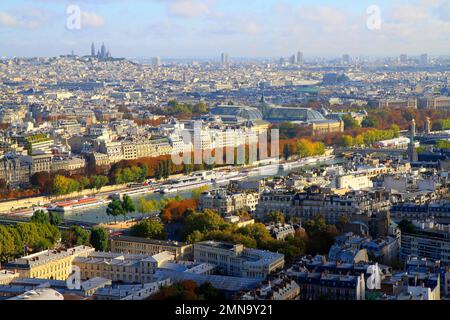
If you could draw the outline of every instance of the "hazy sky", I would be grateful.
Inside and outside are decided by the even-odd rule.
[[[268,57],[287,56],[299,50],[303,51],[306,56],[339,56],[345,53],[370,56],[407,54],[414,55],[422,53],[450,55],[450,0],[241,0],[0,0],[0,56],[51,56],[68,53],[73,50],[78,54],[89,54],[91,41],[96,42],[98,48],[103,40],[114,57],[149,57],[153,56],[170,57],[203,57],[218,56],[225,50],[231,56]],[[65,24],[69,16],[66,12],[68,5],[78,5],[81,10],[81,30],[69,30]],[[381,10],[381,30],[369,30],[366,23],[368,18],[367,9],[370,5],[377,5]]]

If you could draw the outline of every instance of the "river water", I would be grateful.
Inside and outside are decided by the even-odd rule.
[[[91,208],[84,210],[82,210],[67,214],[67,212],[64,216],[64,220],[84,223],[94,223],[92,224],[114,222],[114,218],[106,214],[106,205],[101,207]],[[177,195],[185,199],[192,197],[193,190],[188,190],[177,193],[169,194],[149,193],[151,194],[131,196],[136,204],[138,200],[143,197],[148,200],[160,200],[164,198],[173,198],[177,196]],[[333,160],[327,161],[320,164],[316,164],[315,166],[324,165],[332,165],[340,163],[343,160],[339,159],[335,159]],[[265,176],[264,175],[260,176],[252,176],[247,178],[246,181],[251,181],[260,180],[268,177],[273,175],[269,175]],[[299,169],[292,170],[279,170],[277,176],[284,176],[288,175],[291,171],[295,171]],[[134,213],[127,215],[127,219],[131,219],[143,217],[141,213]],[[118,220],[122,219],[119,216]]]

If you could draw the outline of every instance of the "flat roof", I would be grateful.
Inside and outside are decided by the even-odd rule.
[[[128,236],[119,235],[117,236],[111,237],[112,242],[113,241],[124,241],[138,243],[143,243],[159,245],[164,245],[169,246],[180,247],[189,246],[189,244],[183,242],[169,241],[160,240],[144,238]]]

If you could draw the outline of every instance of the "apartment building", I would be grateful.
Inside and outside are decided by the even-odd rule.
[[[304,192],[298,193],[271,191],[265,192],[261,194],[256,210],[256,215],[261,218],[270,213],[278,210],[286,215],[295,216],[307,220],[311,220],[320,215],[326,219],[327,223],[336,224],[339,220],[341,216],[346,216],[352,219],[365,219],[372,216],[373,212],[389,210],[390,204],[390,196],[388,192],[375,190],[367,191],[350,191],[343,195],[334,194],[323,191],[319,188],[309,188]]]
[[[18,273],[20,278],[35,278],[57,280],[66,280],[72,272],[72,264],[75,259],[81,257],[87,257],[96,250],[94,248],[85,246],[80,246],[65,250],[47,250],[19,258],[2,266],[5,269],[14,271]]]
[[[279,223],[277,224],[273,224],[266,227],[273,238],[277,240],[285,240],[287,237],[296,235],[295,234],[295,230],[292,224],[283,224]]]
[[[450,264],[450,229],[448,225],[447,226],[434,224],[433,222],[419,222],[415,233],[402,233],[401,238],[401,242],[400,257],[403,262],[410,257],[426,258],[435,261],[439,261],[445,264]]]
[[[300,300],[316,300],[320,299],[333,300],[365,300],[365,283],[364,274],[354,275],[347,275],[311,272],[305,271],[298,271],[294,269],[290,269],[287,274],[294,279],[300,288]]]
[[[224,216],[232,214],[240,210],[247,210],[251,212],[254,212],[259,199],[259,193],[235,193],[220,189],[202,193],[199,199],[199,210],[201,211],[207,209],[213,210]]]
[[[53,172],[64,171],[76,171],[83,170],[86,166],[86,160],[82,158],[76,157],[56,157],[52,159],[51,167],[51,171]]]
[[[415,220],[424,220],[434,218],[437,222],[446,223],[450,223],[450,203],[436,203],[426,204],[404,203],[392,205],[391,212],[391,218],[401,222],[402,219]]]
[[[169,252],[162,252],[154,255],[132,254],[128,254],[104,252],[93,252],[88,255],[83,257],[78,257],[73,260],[73,264],[80,268],[81,280],[88,280],[96,277],[100,277],[110,279],[114,282],[133,283],[145,283],[152,282],[155,273],[160,266],[169,261],[174,260],[175,256]]]
[[[174,256],[174,260],[188,260],[192,258],[193,254],[193,246],[189,244],[180,242],[170,241],[165,241],[150,239],[126,236],[111,237],[110,244],[111,251],[115,253],[136,254],[140,254],[152,256],[162,252],[171,252]]]
[[[284,255],[278,253],[246,248],[240,244],[235,245],[227,243],[211,241],[207,241],[194,244],[194,259],[196,262],[209,263],[217,266],[219,271],[225,275],[240,277],[265,279],[270,274],[275,271],[283,268],[284,264]]]
[[[51,154],[40,153],[38,154],[33,154],[33,156],[31,156],[31,175],[38,172],[50,172],[52,168],[52,163],[53,155]]]
[[[255,289],[251,291],[243,293],[239,296],[239,300],[298,300],[300,293],[300,286],[292,279],[286,276],[278,276],[264,281],[263,280],[262,284]]]
[[[24,157],[4,158],[0,160],[0,178],[10,184],[16,184],[25,183],[29,182],[29,180],[31,173],[31,167],[28,161],[24,161]]]

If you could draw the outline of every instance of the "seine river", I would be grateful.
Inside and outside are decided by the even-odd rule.
[[[106,214],[106,206],[101,207],[93,208],[75,212],[69,214],[65,214],[64,219],[69,221],[73,221],[85,223],[102,223],[113,222],[114,218]],[[149,200],[152,199],[156,200],[160,200],[164,198],[173,198],[178,195],[182,198],[191,198],[193,190],[188,190],[177,193],[163,195],[158,193],[152,193],[145,195],[137,195],[131,198],[137,203],[139,199],[143,197]],[[316,165],[332,165],[341,162],[339,159],[335,159]],[[270,176],[253,176],[246,179],[246,181],[260,180]],[[297,169],[284,171],[280,170],[276,176],[286,176],[292,171],[299,170]],[[127,219],[139,218],[143,215],[139,213],[128,214]],[[119,216],[119,221],[121,219]]]

